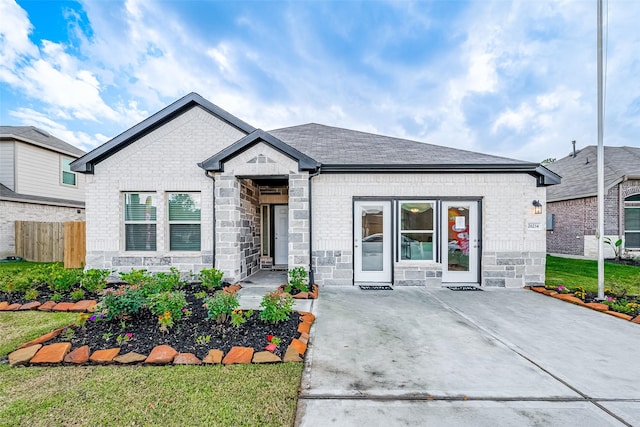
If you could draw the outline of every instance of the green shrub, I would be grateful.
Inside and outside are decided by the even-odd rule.
[[[66,269],[59,265],[54,265],[51,269],[49,277],[47,281],[49,289],[55,292],[62,292],[69,291],[74,285],[78,284],[82,275],[82,271],[78,269]]]
[[[210,269],[202,269],[198,275],[199,280],[201,281],[203,286],[210,290],[221,287],[223,277],[224,273],[216,268],[212,268]]]
[[[74,301],[78,301],[84,299],[85,295],[85,291],[82,289],[78,288],[78,289],[73,290],[70,294],[72,300]]]
[[[61,294],[56,292],[56,293],[53,294],[50,299],[55,302],[61,301],[63,297],[62,296]]]
[[[97,293],[105,289],[107,282],[106,280],[110,274],[110,270],[96,269],[89,269],[85,271],[80,281],[82,288],[91,293]]]
[[[36,300],[38,297],[39,296],[39,292],[37,290],[33,289],[30,289],[25,292],[24,297],[27,300]]]
[[[223,291],[219,291],[215,293],[213,297],[206,298],[204,301],[208,312],[208,318],[213,320],[219,324],[225,323],[230,317],[234,309],[238,307],[239,303],[236,296],[227,293]]]
[[[185,283],[181,278],[180,272],[175,267],[171,267],[169,273],[160,272],[153,275],[153,279],[145,284],[143,287],[147,295],[157,294],[163,292],[171,292],[176,289],[182,288]]]
[[[108,321],[114,318],[123,318],[138,313],[145,303],[145,296],[139,289],[130,287],[122,287],[117,291],[108,292],[101,298],[101,307],[106,311],[105,315]]]
[[[292,289],[296,290],[300,292],[308,292],[308,273],[304,267],[295,267],[288,271],[289,280],[285,288],[285,292],[289,293]]]
[[[289,319],[292,312],[294,301],[293,297],[287,293],[281,293],[277,291],[269,292],[264,296],[260,305],[264,309],[259,313],[259,317],[262,321],[274,324]]]
[[[133,269],[129,272],[119,272],[119,275],[122,281],[123,281],[134,287],[141,287],[153,280],[152,275],[145,269],[137,270]]]
[[[165,292],[149,296],[147,300],[150,311],[158,318],[162,329],[165,330],[173,325],[173,322],[179,320],[183,317],[184,313],[183,309],[185,309],[188,303],[187,303],[184,291],[176,291],[172,292]]]

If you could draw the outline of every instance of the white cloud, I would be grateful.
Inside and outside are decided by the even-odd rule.
[[[0,67],[9,69],[13,69],[16,63],[20,61],[25,57],[37,55],[37,47],[30,41],[29,36],[33,28],[32,24],[29,20],[26,12],[12,0],[0,0],[0,15],[4,24],[0,26]]]

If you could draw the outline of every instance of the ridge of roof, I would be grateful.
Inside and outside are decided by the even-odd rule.
[[[207,100],[195,92],[192,92],[172,103],[156,113],[91,151],[71,164],[71,170],[84,173],[93,173],[93,168],[95,164],[124,148],[136,140],[158,128],[178,115],[191,108],[198,106],[202,108],[246,134],[253,132],[255,128],[242,120]]]
[[[15,139],[30,144],[40,146],[58,152],[76,157],[82,157],[86,152],[66,142],[46,131],[34,126],[6,126],[4,125],[0,127],[0,139]]]

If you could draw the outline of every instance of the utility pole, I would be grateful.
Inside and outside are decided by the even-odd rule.
[[[598,240],[598,300],[604,300],[604,150],[603,139],[604,117],[603,72],[603,61],[602,0],[597,0],[597,114],[598,138],[597,153],[598,209],[598,223],[596,236]]]

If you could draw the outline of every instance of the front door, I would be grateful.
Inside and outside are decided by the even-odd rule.
[[[479,283],[478,264],[478,250],[479,244],[478,235],[478,201],[442,201],[442,230],[444,230],[442,241],[442,262],[443,266],[442,283]]]
[[[288,205],[276,205],[274,208],[274,265],[288,265],[288,213],[289,215]]]
[[[378,282],[391,283],[391,278],[391,201],[356,201],[354,205],[354,282]]]

